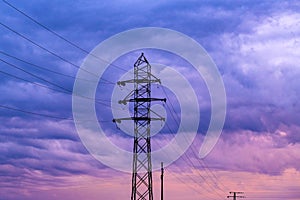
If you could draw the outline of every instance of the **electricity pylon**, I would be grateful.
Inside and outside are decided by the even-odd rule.
[[[238,198],[245,198],[245,196],[237,196],[237,194],[242,194],[245,192],[230,192],[228,193],[233,194],[233,196],[227,196],[227,198],[231,198],[231,197],[234,199],[232,200],[236,200]]]
[[[152,112],[158,117],[150,117],[151,107],[151,101],[161,101],[166,102],[166,99],[156,98],[151,98],[151,83],[161,83],[160,79],[151,74],[151,66],[145,57],[143,53],[137,60],[134,65],[134,79],[123,81],[119,81],[117,84],[124,87],[128,83],[134,83],[134,90],[129,93],[124,99],[118,102],[125,105],[129,102],[134,102],[134,113],[133,117],[113,119],[114,123],[115,122],[121,123],[122,120],[134,120],[134,141],[133,154],[132,183],[131,200],[153,200],[152,179],[151,145],[150,122],[154,120],[160,120],[164,121],[165,119],[157,114],[156,112]]]

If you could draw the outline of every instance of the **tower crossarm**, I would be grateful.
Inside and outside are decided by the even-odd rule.
[[[244,196],[239,196],[236,194],[244,194],[244,192],[229,192],[229,193],[234,195],[230,196],[227,196],[227,198],[233,198],[233,200],[236,200],[238,198],[247,198]]]
[[[125,118],[115,118],[114,117],[113,122],[121,123],[121,121],[125,120],[129,120],[144,121],[148,121],[146,120],[155,121],[165,121],[165,118],[157,118],[141,117],[129,117]]]
[[[126,99],[121,100],[117,103],[126,105],[128,101],[129,102],[146,102],[159,101],[166,102],[166,98],[136,98],[128,99],[124,98]]]
[[[123,81],[119,81],[118,80],[117,85],[121,86],[125,86],[127,82],[128,83],[157,83],[161,84],[161,83],[160,79],[157,79],[154,75],[150,74],[152,76],[156,78],[154,79],[149,79],[151,80],[144,78],[146,79],[142,79],[136,80],[132,79]]]

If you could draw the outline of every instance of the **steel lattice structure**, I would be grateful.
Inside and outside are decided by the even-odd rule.
[[[143,53],[137,60],[134,65],[134,79],[130,80],[123,81],[119,81],[117,85],[125,86],[126,83],[134,83],[134,90],[129,93],[124,99],[119,101],[120,104],[126,104],[129,102],[134,102],[134,113],[133,117],[115,119],[112,121],[120,123],[123,120],[134,120],[134,145],[133,149],[132,182],[131,200],[153,200],[152,179],[151,145],[150,124],[151,120],[166,120],[162,117],[157,115],[156,118],[150,116],[151,108],[151,101],[161,101],[166,102],[166,99],[154,98],[151,97],[151,83],[160,83],[160,79],[157,78],[151,74],[151,66],[147,60]]]

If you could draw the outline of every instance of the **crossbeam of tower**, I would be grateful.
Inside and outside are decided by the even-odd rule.
[[[238,194],[244,194],[244,192],[229,192],[229,193],[234,195],[230,196],[227,196],[227,198],[233,198],[233,200],[236,200],[238,198],[245,198],[245,196],[237,195]]]
[[[134,120],[134,140],[133,153],[132,176],[132,183],[131,200],[153,200],[152,172],[151,151],[151,143],[150,126],[150,122],[154,120],[159,120],[163,121],[166,119],[156,114],[158,113],[153,112],[157,117],[151,117],[151,102],[155,101],[159,101],[166,102],[166,99],[158,98],[151,98],[151,83],[160,83],[160,79],[151,74],[151,66],[146,58],[143,52],[134,64],[134,78],[130,80],[123,81],[119,81],[117,84],[124,87],[128,83],[134,83],[134,90],[129,93],[124,99],[119,101],[119,104],[123,104],[125,105],[130,102],[134,102],[134,113],[132,117],[113,119],[114,122],[121,123],[122,120]]]

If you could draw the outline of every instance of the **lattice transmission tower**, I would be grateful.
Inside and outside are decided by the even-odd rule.
[[[114,122],[121,123],[122,120],[134,120],[134,140],[133,153],[132,176],[132,183],[131,200],[153,200],[152,173],[151,148],[150,122],[154,120],[164,120],[166,119],[151,110],[151,102],[158,101],[166,102],[166,98],[151,98],[151,83],[161,83],[160,79],[151,74],[151,67],[143,52],[134,64],[134,78],[130,80],[120,81],[117,84],[124,87],[128,83],[134,84],[134,90],[129,93],[124,99],[118,102],[125,105],[130,102],[133,102],[134,113],[132,117],[113,119]],[[151,113],[157,117],[151,117]]]

